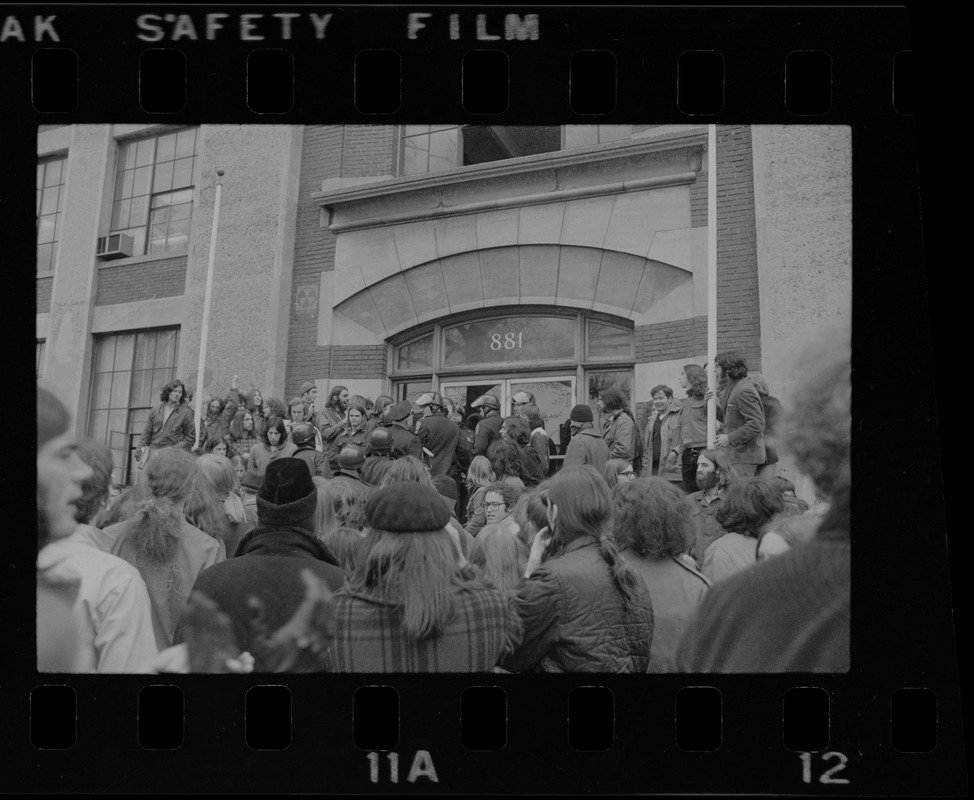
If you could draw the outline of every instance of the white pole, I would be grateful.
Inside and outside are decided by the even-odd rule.
[[[717,348],[717,333],[716,329],[717,315],[717,165],[716,151],[717,145],[716,125],[710,124],[708,134],[708,250],[707,317],[708,321],[707,346],[708,353],[706,367],[710,389],[716,392],[716,383],[713,366]],[[716,398],[715,393],[709,400],[707,410],[707,447],[713,448],[716,435]]]
[[[207,345],[209,316],[210,312],[217,237],[221,200],[222,178],[225,173],[223,169],[217,169],[217,175],[214,210],[205,289],[198,367],[195,395],[196,400],[195,417],[196,439],[194,449],[199,447],[202,416],[202,393]]]

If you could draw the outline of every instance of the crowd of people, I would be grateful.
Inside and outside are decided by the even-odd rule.
[[[138,445],[134,483],[114,496],[112,453],[103,445],[70,437],[70,414],[50,392],[38,388],[38,669],[65,672],[664,672],[841,671],[849,668],[849,341],[846,329],[812,351],[791,396],[788,413],[739,354],[722,352],[714,361],[715,388],[700,365],[686,365],[679,378],[680,399],[668,385],[651,389],[652,411],[641,428],[622,389],[608,386],[598,397],[599,428],[591,405],[575,405],[563,427],[563,447],[555,446],[532,394],[517,392],[509,417],[491,393],[463,408],[432,390],[413,402],[360,396],[336,385],[321,404],[310,381],[288,402],[239,391],[235,375],[227,397],[207,399],[199,430],[181,380],[164,386]],[[815,498],[797,498],[794,483],[777,474],[779,441],[816,488]],[[707,406],[715,399],[719,429],[708,443]]]

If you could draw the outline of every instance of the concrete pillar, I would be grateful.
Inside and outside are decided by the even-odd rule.
[[[225,394],[233,374],[239,375],[239,386],[244,392],[258,386],[266,397],[277,396],[283,399],[302,133],[301,126],[269,125],[203,125],[198,150],[199,164],[185,290],[185,316],[181,332],[177,374],[192,379],[197,371],[215,194],[216,169],[225,169],[222,194],[208,338],[204,393]]]
[[[109,125],[76,125],[71,127],[60,240],[53,281],[51,309],[47,317],[47,339],[44,384],[63,400],[74,417],[74,433],[83,432],[87,423],[89,378],[92,360],[91,319],[97,283],[97,262],[95,257],[100,220],[105,204],[103,198],[110,196],[116,146]]]

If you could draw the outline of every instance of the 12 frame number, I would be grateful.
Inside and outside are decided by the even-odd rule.
[[[827,784],[847,784],[851,782],[848,779],[831,777],[836,773],[844,769],[849,759],[842,753],[835,751],[831,751],[821,755],[822,761],[828,761],[836,758],[838,763],[833,766],[821,774],[818,779],[820,783]],[[812,754],[808,752],[804,752],[799,754],[802,761],[802,778],[804,783],[812,783]]]
[[[429,752],[424,750],[418,750],[414,757],[406,780],[411,783],[416,782],[420,777],[424,777],[433,782],[438,782],[438,778]],[[389,779],[391,783],[399,783],[399,753],[389,752],[385,754],[388,761]],[[377,784],[380,779],[380,754],[376,752],[370,752],[367,756],[370,766],[370,781]]]

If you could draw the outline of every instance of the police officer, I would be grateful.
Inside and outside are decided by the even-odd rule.
[[[368,442],[370,455],[366,459],[361,471],[362,479],[371,486],[378,486],[389,467],[393,462],[392,450],[394,443],[393,433],[387,428],[380,427],[375,429],[370,433]]]
[[[292,457],[305,461],[309,468],[312,477],[317,476],[327,478],[332,476],[333,472],[329,465],[327,455],[315,449],[315,442],[317,431],[310,422],[302,422],[294,424],[291,430],[291,441],[296,445],[297,449]]]
[[[387,408],[386,415],[389,421],[384,427],[392,434],[394,441],[392,451],[392,455],[394,459],[407,455],[411,455],[422,461],[422,444],[419,439],[410,428],[412,421],[412,404],[407,401],[400,401]]]
[[[460,433],[458,425],[447,418],[445,405],[440,393],[425,393],[415,402],[423,410],[423,416],[419,423],[418,436],[423,447],[432,452],[431,477],[448,475],[452,477],[456,474],[455,460]]]
[[[484,416],[476,428],[473,455],[485,455],[490,444],[500,437],[500,430],[504,421],[499,412],[500,406],[498,398],[491,394],[485,394],[470,404],[472,408],[482,408]]]

